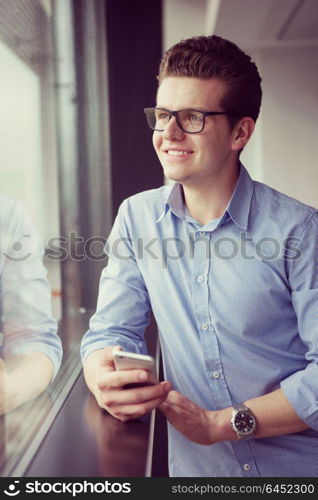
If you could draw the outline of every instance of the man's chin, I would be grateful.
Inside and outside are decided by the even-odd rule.
[[[188,176],[183,172],[181,172],[178,168],[174,168],[170,166],[168,167],[163,167],[163,171],[165,178],[169,179],[169,180],[181,183],[186,180]]]

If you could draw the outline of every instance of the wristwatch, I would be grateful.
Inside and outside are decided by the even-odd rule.
[[[231,423],[232,428],[236,433],[238,438],[241,439],[251,436],[255,434],[256,426],[256,421],[255,417],[250,409],[246,405],[242,404],[240,405],[234,405],[232,414]]]

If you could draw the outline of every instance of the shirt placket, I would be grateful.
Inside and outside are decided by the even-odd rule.
[[[211,400],[211,407],[215,409],[221,409],[232,404],[222,367],[217,337],[213,322],[213,307],[212,303],[213,299],[211,295],[209,279],[210,275],[210,268],[213,264],[210,254],[210,248],[213,231],[197,231],[194,236],[193,249],[192,290],[192,298],[195,317],[200,338],[207,376],[212,393]]]

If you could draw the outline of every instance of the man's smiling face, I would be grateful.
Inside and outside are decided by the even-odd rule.
[[[237,157],[237,151],[232,150],[233,134],[225,115],[206,116],[204,130],[197,134],[187,134],[178,127],[175,117],[172,117],[164,132],[153,132],[153,144],[167,178],[177,181],[186,186],[193,186],[212,181],[216,175],[232,164]],[[221,107],[222,98],[227,90],[223,82],[216,79],[205,80],[191,77],[171,77],[164,79],[159,87],[157,95],[157,106],[172,111],[184,109],[193,109],[205,111],[227,111]]]

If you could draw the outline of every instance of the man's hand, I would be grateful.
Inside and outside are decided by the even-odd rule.
[[[168,396],[165,401],[161,404],[159,408],[173,426],[188,439],[198,444],[205,445],[212,445],[219,441],[225,440],[224,430],[229,433],[229,438],[234,438],[234,433],[230,429],[223,429],[222,421],[227,422],[227,417],[224,421],[224,409],[220,412],[216,411],[208,411],[197,405],[177,391],[170,391]],[[228,412],[228,423],[230,420],[230,412]],[[222,413],[222,419],[220,417]]]
[[[22,404],[34,398],[40,394],[46,389],[52,378],[54,368],[51,360],[45,355],[39,352],[28,351],[28,352],[19,354],[9,357],[5,361],[0,358],[0,415],[15,409]]]
[[[133,419],[139,418],[160,405],[166,398],[168,393],[171,389],[171,384],[168,382],[161,382],[157,384],[130,389],[125,388],[126,384],[140,383],[141,385],[147,383],[147,379],[148,373],[144,370],[126,370],[116,371],[113,359],[113,350],[117,350],[121,348],[117,346],[112,346],[104,349],[93,352],[87,359],[84,366],[84,372],[87,384],[94,395],[100,407],[105,409],[116,418],[124,422]]]

